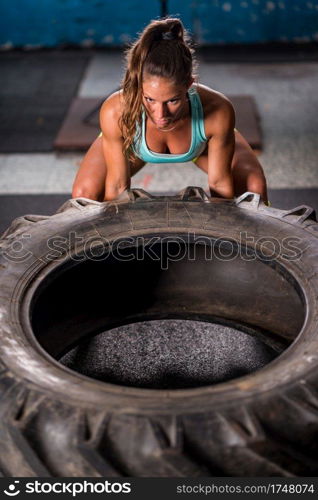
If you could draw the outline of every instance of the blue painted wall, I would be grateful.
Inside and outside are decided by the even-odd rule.
[[[0,46],[9,48],[13,46],[34,47],[38,46],[51,47],[63,44],[74,44],[88,47],[93,45],[120,46],[136,37],[136,33],[140,31],[148,24],[149,20],[160,15],[160,4],[159,0],[34,0],[0,0]]]
[[[63,44],[72,44],[84,46],[119,46],[135,38],[136,34],[152,19],[160,16],[160,0],[70,0],[0,0],[0,45],[2,49],[14,47],[52,47]],[[194,34],[198,42],[203,44],[228,43],[251,43],[273,41],[290,41],[303,42],[318,41],[318,0],[184,0],[168,0],[169,14],[179,14],[187,28]]]
[[[307,42],[318,41],[318,1],[296,0],[196,0],[189,2],[181,0],[170,0],[169,4],[171,13],[179,13],[196,36],[197,42],[205,44],[240,43],[255,43],[275,41],[294,42]]]

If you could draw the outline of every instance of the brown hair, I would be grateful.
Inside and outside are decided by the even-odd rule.
[[[133,144],[137,122],[141,127],[142,105],[142,81],[145,74],[171,79],[177,84],[188,85],[193,75],[194,63],[193,54],[194,50],[190,47],[188,35],[181,21],[176,18],[169,18],[162,20],[154,20],[143,31],[126,53],[126,72],[121,85],[123,91],[124,109],[120,120],[120,124],[124,139],[124,155],[132,161],[134,157]]]

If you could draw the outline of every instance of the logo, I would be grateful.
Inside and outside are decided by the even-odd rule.
[[[10,491],[4,490],[4,492],[5,494],[12,497],[18,495],[20,492],[20,490],[16,490],[16,485],[17,483],[18,485],[20,481],[16,480],[16,481],[8,486],[8,490]],[[16,484],[14,484],[15,482]]]

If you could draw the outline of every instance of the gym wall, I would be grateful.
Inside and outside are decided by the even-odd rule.
[[[4,50],[16,47],[28,48],[53,47],[64,45],[73,45],[86,47],[97,46],[121,46],[134,39],[137,33],[152,19],[160,16],[161,8],[161,0],[120,0],[116,2],[112,0],[39,0],[0,0],[0,49]],[[275,41],[304,43],[318,41],[318,0],[271,0],[168,0],[166,3],[169,14],[179,15],[198,43],[207,44],[258,43]]]

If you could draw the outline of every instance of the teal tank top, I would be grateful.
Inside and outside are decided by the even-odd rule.
[[[191,144],[188,152],[181,154],[164,154],[153,152],[148,148],[145,137],[145,126],[146,122],[145,117],[145,111],[142,112],[142,118],[141,131],[138,123],[133,145],[136,156],[145,162],[156,163],[175,163],[191,161],[197,158],[205,149],[207,142],[204,127],[204,114],[200,97],[196,89],[192,87],[189,89],[188,94],[190,102],[191,116]]]

